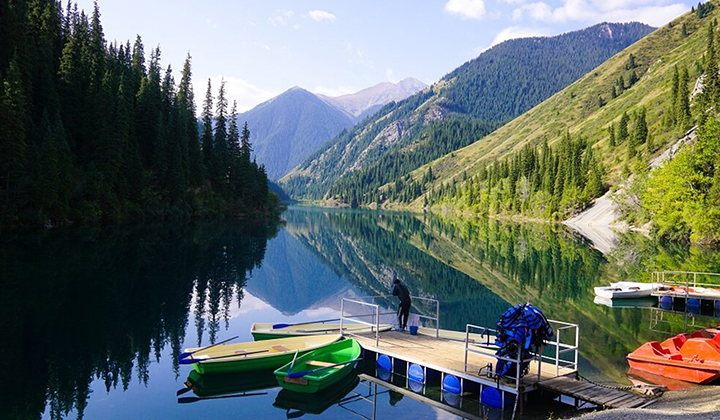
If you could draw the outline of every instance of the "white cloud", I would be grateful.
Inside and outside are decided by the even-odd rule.
[[[661,26],[688,10],[687,6],[681,3],[669,4],[669,0],[562,0],[562,4],[556,8],[543,1],[528,3],[524,2],[512,11],[513,20],[518,21],[528,18],[537,21],[555,23],[562,23],[572,21],[583,22],[587,24],[593,24],[606,21],[611,22],[619,22],[638,21],[654,26]],[[509,3],[515,0],[504,0]]]
[[[546,29],[538,28],[526,28],[515,26],[511,26],[500,31],[495,37],[493,41],[492,45],[496,45],[505,41],[512,39],[533,37],[544,36],[549,36],[551,32]]]
[[[391,68],[387,68],[386,71],[386,76],[388,81],[392,83],[396,83],[399,81],[393,69]]]
[[[278,93],[267,91],[242,79],[223,75],[218,75],[211,78],[212,94],[215,99],[223,77],[226,83],[225,87],[228,104],[232,106],[233,101],[237,99],[238,112],[243,112],[253,108],[257,105],[277,95]],[[207,88],[207,79],[194,82],[194,92],[197,108],[201,111]]]
[[[464,19],[481,19],[486,13],[485,4],[483,0],[450,0],[444,5],[444,10],[449,13],[459,15]]]
[[[294,16],[294,12],[292,10],[280,9],[275,11],[275,13],[272,17],[268,18],[268,21],[275,26],[284,26],[288,24],[289,19]]]
[[[332,21],[336,20],[336,16],[332,13],[326,11],[318,10],[315,10],[308,12],[309,17],[314,20],[318,22],[320,22],[324,20],[331,21]]]

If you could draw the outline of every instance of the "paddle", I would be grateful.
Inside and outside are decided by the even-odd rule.
[[[295,372],[288,372],[287,376],[292,379],[301,377],[305,375],[332,368],[350,363],[362,360],[362,358],[359,358],[351,360],[331,365],[322,367],[307,371]]]
[[[332,321],[338,321],[341,319],[328,319],[326,320],[312,321],[297,323],[288,324],[286,323],[282,323],[274,324],[271,329],[280,329],[292,326],[301,325],[311,324],[316,323],[322,323]]]
[[[192,385],[188,383],[186,383],[184,388],[179,389],[176,393],[176,396],[179,396],[184,394],[191,390]]]
[[[213,399],[217,399],[230,398],[251,396],[266,395],[269,393],[265,392],[258,392],[256,393],[245,393],[228,395],[222,396],[200,397],[186,397],[178,398],[178,403],[183,404],[187,403],[191,403],[203,400]]]
[[[314,329],[312,330],[296,330],[299,332],[311,333],[318,332],[339,331],[342,330],[338,327],[339,328]],[[349,329],[346,327],[342,329],[345,330]]]
[[[268,352],[270,350],[266,349],[262,350],[240,353],[236,354],[232,354],[214,357],[199,359],[185,359],[179,360],[179,364],[188,364],[201,363],[206,361],[219,359],[233,357],[243,356],[253,354]]]
[[[191,352],[183,352],[178,355],[178,360],[180,364],[188,364],[181,361],[184,359],[195,353],[200,352],[219,345],[230,341],[235,339],[239,337],[240,336],[235,336],[228,339],[222,341]]]

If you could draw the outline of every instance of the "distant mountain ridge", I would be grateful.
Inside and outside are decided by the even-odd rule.
[[[435,159],[475,142],[506,122],[525,112],[581,77],[606,60],[651,32],[654,28],[640,23],[602,23],[589,28],[552,37],[515,39],[497,45],[451,72],[432,86],[402,101],[389,104],[373,116],[338,136],[280,180],[280,185],[294,198],[322,199],[342,205],[381,206],[386,202],[409,202],[417,192],[419,183],[408,190],[407,186],[416,181],[408,176],[411,171]]]
[[[356,93],[335,98],[317,95],[297,86],[273,98],[238,116],[239,125],[247,122],[250,130],[254,156],[260,164],[264,165],[270,180],[276,180],[287,173],[332,138],[345,129],[351,127],[363,117],[377,110],[388,102],[401,100],[427,86],[414,79],[406,79],[398,83],[381,83]]]
[[[428,85],[414,78],[406,78],[396,83],[384,82],[351,94],[344,95],[336,97],[330,97],[323,95],[317,95],[322,99],[337,108],[346,112],[358,121],[376,112],[383,106],[391,102],[400,101],[428,87]]]

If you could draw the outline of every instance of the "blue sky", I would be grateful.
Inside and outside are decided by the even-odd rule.
[[[604,21],[613,22],[639,21],[658,27],[689,10],[698,1],[676,0],[305,0],[98,0],[106,39],[119,41],[134,40],[138,33],[142,38],[147,52],[159,44],[163,68],[172,65],[177,79],[187,52],[192,56],[196,100],[204,97],[207,79],[212,79],[215,92],[221,77],[226,80],[228,96],[237,101],[240,111],[246,110],[294,86],[333,96],[354,92],[381,82],[413,77],[430,84],[493,45],[508,39],[529,36],[554,35],[587,27]],[[93,6],[93,0],[78,0],[78,6],[90,13]]]

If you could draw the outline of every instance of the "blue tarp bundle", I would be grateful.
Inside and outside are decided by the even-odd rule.
[[[507,310],[497,322],[497,343],[501,348],[496,352],[497,356],[517,359],[518,352],[522,352],[522,359],[521,368],[518,373],[520,377],[524,376],[529,366],[530,354],[531,349],[536,352],[542,344],[553,336],[553,331],[542,311],[534,307],[529,303],[515,306]],[[509,374],[514,376],[516,372],[515,363],[498,359],[495,371],[498,376]]]

